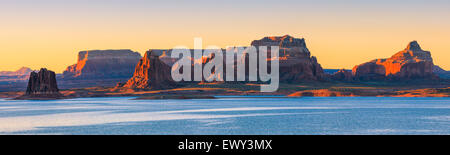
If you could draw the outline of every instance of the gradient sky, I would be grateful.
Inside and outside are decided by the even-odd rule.
[[[75,63],[78,51],[97,49],[130,49],[143,53],[148,49],[165,48],[172,48],[179,45],[193,47],[193,37],[202,37],[204,46],[213,45],[224,47],[234,45],[249,45],[252,40],[268,36],[289,34],[295,37],[304,37],[310,50],[324,68],[351,68],[355,65],[377,58],[388,57],[405,48],[410,41],[417,40],[425,50],[431,51],[435,63],[445,69],[450,70],[450,1],[446,0],[288,0],[176,0],[0,0],[0,70],[15,70],[23,66],[35,69],[46,67],[60,74],[67,66]]]

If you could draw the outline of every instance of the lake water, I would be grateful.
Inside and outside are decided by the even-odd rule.
[[[133,97],[114,97],[112,98],[86,98],[50,101],[16,101],[0,99],[0,134],[154,134],[168,134],[172,135],[185,134],[213,134],[226,135],[231,134],[272,135],[311,134],[315,135],[332,134],[450,134],[450,98],[407,98],[385,97],[315,97],[293,98],[263,98],[223,97],[216,99],[170,100],[129,100]]]

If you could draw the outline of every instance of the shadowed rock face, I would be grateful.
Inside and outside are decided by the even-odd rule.
[[[139,53],[128,50],[95,50],[91,51],[83,51],[79,52],[77,64],[72,65],[67,68],[63,73],[63,79],[93,79],[116,78],[130,78],[133,73],[133,69],[136,65],[141,57]]]
[[[312,81],[323,80],[325,76],[324,72],[321,66],[317,61],[316,57],[312,56],[310,52],[307,47],[304,39],[295,38],[288,35],[278,37],[266,37],[260,40],[256,40],[252,42],[251,46],[280,46],[279,60],[280,64],[280,82],[295,82]]]
[[[433,73],[433,61],[430,52],[422,50],[420,46],[417,42],[418,41],[414,41],[409,43],[406,49],[397,53],[390,58],[386,59],[377,59],[354,67],[352,72],[355,77],[360,80],[399,80],[422,79],[432,79],[437,77]]]
[[[21,100],[40,100],[63,99],[64,97],[63,95],[59,93],[59,90],[57,84],[55,72],[43,68],[38,72],[31,72],[30,75],[28,84],[27,89],[24,95],[21,96],[14,99]]]
[[[450,79],[450,71],[447,71],[436,65],[433,67],[433,73],[437,74],[440,78],[445,79]]]
[[[54,94],[58,94],[59,90],[56,81],[56,76],[55,72],[43,68],[38,72],[31,72],[26,92],[25,94],[28,95],[37,95]]]
[[[151,89],[156,90],[162,89],[173,88],[177,84],[172,80],[171,73],[171,67],[161,61],[157,55],[153,55],[151,51],[147,51],[144,56],[139,62],[135,68],[135,71],[132,78],[125,84],[122,86],[125,88]],[[117,86],[121,86],[120,84]]]
[[[331,79],[339,81],[353,81],[353,77],[352,72],[348,71],[344,69],[342,69],[337,72],[331,75]]]
[[[310,52],[307,47],[304,39],[295,38],[288,35],[283,36],[273,37],[265,37],[259,40],[252,41],[251,45],[256,47],[258,50],[258,46],[268,46],[268,53],[270,53],[270,46],[280,46],[279,60],[280,64],[280,82],[296,82],[313,81],[324,80],[325,76],[324,72],[321,66],[317,61],[316,57],[311,56]],[[161,61],[171,66],[178,60],[170,57],[172,50],[168,49],[165,50],[161,49],[159,50],[152,50],[153,54],[158,55]],[[196,63],[200,63],[204,64],[213,58],[211,57],[203,57],[202,60],[195,60],[191,58],[192,61]],[[249,67],[248,58],[246,58],[245,61],[246,79],[248,79],[248,71]],[[222,61],[227,62],[225,55]],[[234,67],[236,67],[236,63],[237,59],[236,57]],[[226,74],[226,70],[224,67],[224,74]],[[235,69],[235,80],[236,78],[236,68]],[[193,55],[193,50],[191,50],[191,55]],[[226,75],[222,76],[226,78]],[[270,65],[270,62],[267,64]],[[224,51],[227,49],[223,49]]]

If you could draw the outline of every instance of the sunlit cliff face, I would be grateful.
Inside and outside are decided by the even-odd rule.
[[[409,69],[404,65],[407,63],[418,64],[415,66],[419,67],[423,67],[419,69],[423,69],[425,73],[426,72],[431,73],[432,71],[433,61],[431,57],[431,55],[429,51],[423,51],[417,41],[414,41],[409,44],[408,44],[407,48],[402,51],[399,52],[392,56],[391,58],[387,59],[383,62],[378,61],[377,64],[383,65],[385,67],[386,71],[385,75],[387,76],[391,75],[395,75],[402,71],[402,69],[404,70]]]
[[[406,78],[425,77],[432,77],[433,73],[432,71],[434,66],[432,58],[430,52],[422,50],[420,46],[417,41],[413,41],[408,44],[407,48],[395,54],[391,57],[387,59],[377,59],[370,62],[359,65],[353,68],[353,74],[358,77],[365,76],[380,76],[382,75],[388,77]]]

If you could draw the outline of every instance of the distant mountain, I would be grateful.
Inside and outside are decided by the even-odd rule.
[[[0,82],[9,82],[20,81],[24,81],[28,80],[28,78],[30,74],[33,70],[27,67],[23,67],[15,71],[0,71]]]
[[[31,72],[33,71],[29,68],[27,67],[23,67],[15,71],[0,71],[0,76],[16,76],[27,75]]]
[[[446,79],[450,79],[450,71],[447,71],[436,65],[433,67],[433,73],[437,74],[440,78]]]
[[[135,71],[132,78],[124,84],[119,83],[117,88],[123,87],[127,88],[138,89],[152,89],[156,90],[163,89],[172,88],[176,86],[176,83],[172,80],[171,73],[171,67],[162,61],[160,59],[158,55],[152,54],[152,50],[146,52],[144,56],[135,67]]]

